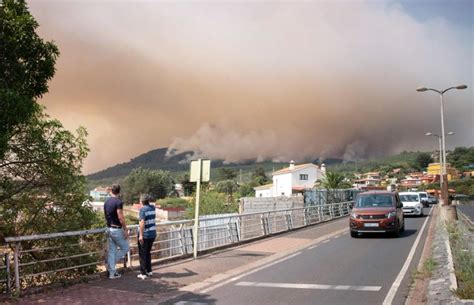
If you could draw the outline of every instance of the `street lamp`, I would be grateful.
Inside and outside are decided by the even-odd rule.
[[[433,136],[438,138],[439,146],[439,152],[440,176],[440,190],[443,186],[443,176],[441,172],[443,164],[442,149],[442,145],[441,136],[430,132],[429,132],[425,134],[427,135],[425,136]],[[445,135],[454,135],[455,133],[453,132],[449,132]]]
[[[446,173],[446,148],[445,143],[444,116],[444,108],[443,95],[448,91],[454,89],[462,90],[467,88],[467,85],[461,85],[457,86],[451,87],[441,91],[436,89],[423,87],[416,89],[418,92],[433,91],[439,94],[440,98],[441,114],[441,129],[442,151],[442,156],[443,164],[442,168],[443,182],[443,187],[441,188],[441,192],[444,204],[445,205],[449,205],[448,194],[448,189]]]

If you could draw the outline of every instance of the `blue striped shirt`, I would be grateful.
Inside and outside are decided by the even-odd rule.
[[[139,221],[144,220],[145,224],[143,238],[149,239],[152,238],[156,238],[156,213],[155,206],[151,205],[145,205],[140,209],[139,216]]]

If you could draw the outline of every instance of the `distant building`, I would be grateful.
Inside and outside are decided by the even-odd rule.
[[[459,179],[459,174],[457,170],[455,168],[451,167],[451,163],[446,163],[446,168],[448,181],[455,180]],[[430,175],[437,175],[439,176],[441,172],[441,168],[440,163],[429,163],[427,171],[429,176]]]
[[[90,192],[90,197],[92,197],[92,201],[97,202],[104,202],[109,196],[110,198],[110,189],[109,187],[105,187],[99,186],[92,190]]]
[[[315,182],[325,176],[326,169],[324,163],[320,169],[317,165],[310,163],[298,165],[296,166],[292,160],[289,167],[277,171],[272,174],[273,182],[274,183],[254,188],[257,197],[266,197],[289,196],[301,193],[306,189],[314,187]]]
[[[357,176],[360,178],[354,181],[353,187],[357,189],[365,189],[374,187],[378,187],[382,184],[381,183],[382,180],[379,172],[369,172]]]

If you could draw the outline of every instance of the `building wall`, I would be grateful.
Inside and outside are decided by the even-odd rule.
[[[291,196],[292,194],[292,175],[293,174],[289,173],[287,174],[277,175],[273,176],[273,182],[272,195],[273,197],[280,196]]]
[[[322,171],[319,170],[313,167],[307,167],[309,168],[304,168],[296,171],[292,173],[292,187],[298,187],[313,188],[315,183],[318,179],[321,179],[323,175]],[[308,175],[308,180],[300,180],[300,176],[301,174]]]
[[[272,188],[269,188],[267,189],[256,190],[255,192],[255,197],[271,197],[272,195]]]

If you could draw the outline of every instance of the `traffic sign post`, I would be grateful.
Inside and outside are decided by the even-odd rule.
[[[192,161],[190,171],[190,182],[196,182],[196,193],[195,212],[195,216],[193,232],[193,256],[195,260],[197,257],[198,244],[199,224],[199,214],[200,192],[201,182],[205,182],[209,181],[210,177],[210,160],[205,160],[199,159],[196,161]]]

